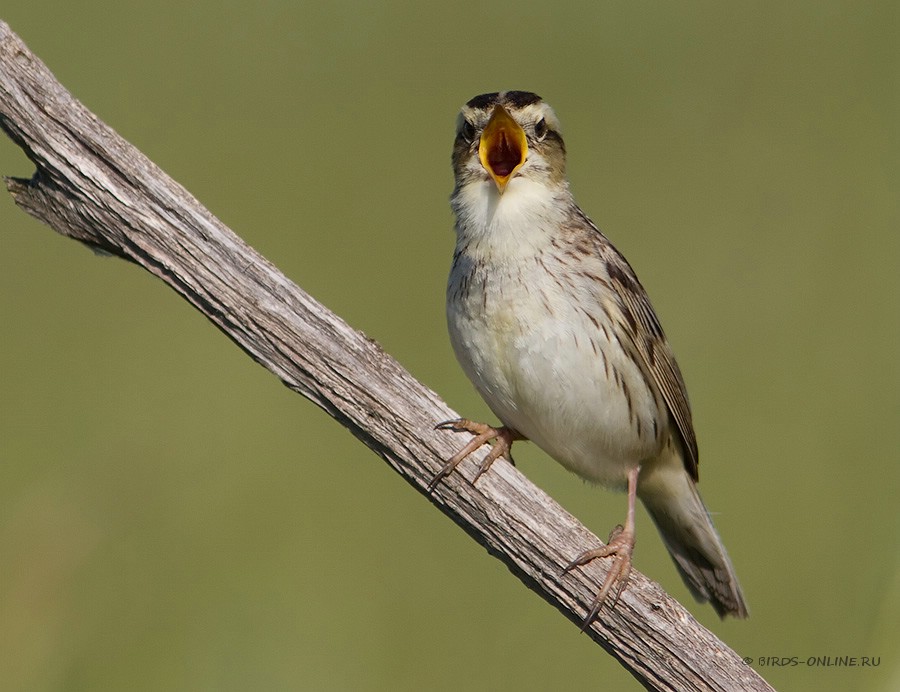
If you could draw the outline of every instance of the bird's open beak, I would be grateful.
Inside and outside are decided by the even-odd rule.
[[[479,157],[482,164],[497,185],[499,192],[503,193],[509,181],[526,160],[527,144],[525,132],[501,105],[497,105],[481,135],[479,146]]]

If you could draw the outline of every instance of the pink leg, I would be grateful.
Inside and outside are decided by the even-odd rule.
[[[469,432],[477,435],[449,460],[428,484],[428,491],[432,492],[442,479],[449,475],[460,463],[474,451],[489,441],[496,441],[492,449],[480,465],[475,477],[475,482],[484,473],[497,458],[504,456],[512,463],[510,452],[513,441],[526,439],[514,430],[505,426],[497,428],[465,419],[458,419],[437,424],[434,429],[447,430],[458,432]]]
[[[610,534],[607,545],[597,549],[586,551],[577,557],[564,568],[563,575],[577,566],[581,566],[597,558],[613,556],[614,560],[583,624],[582,631],[586,631],[595,618],[610,592],[617,583],[612,607],[614,607],[627,584],[632,565],[632,558],[635,542],[635,511],[637,483],[640,467],[628,471],[628,505],[625,526],[617,525]]]

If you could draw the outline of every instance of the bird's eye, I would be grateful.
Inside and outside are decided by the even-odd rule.
[[[548,130],[548,126],[545,119],[543,118],[534,125],[534,132],[535,136],[538,140],[542,140],[546,137]]]
[[[473,124],[467,120],[464,120],[462,126],[460,130],[460,135],[468,142],[472,142],[474,138],[475,134],[475,128]]]

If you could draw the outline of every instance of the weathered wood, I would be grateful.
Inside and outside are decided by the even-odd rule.
[[[436,422],[458,417],[436,394],[422,385],[376,344],[315,301],[220,222],[177,183],[73,98],[10,29],[0,22],[0,125],[34,163],[37,169],[31,180],[5,179],[17,205],[62,234],[140,265],[183,296],[248,354],[293,390],[312,400],[350,430],[420,492],[465,439],[460,435],[432,429]],[[582,525],[505,461],[499,461],[474,486],[471,480],[484,449],[438,486],[429,499],[532,589],[579,626],[607,569],[602,560],[561,577],[562,568],[573,556],[600,542]],[[587,633],[647,687],[662,690],[771,690],[763,679],[655,584],[633,570],[628,587],[614,610],[605,607]]]

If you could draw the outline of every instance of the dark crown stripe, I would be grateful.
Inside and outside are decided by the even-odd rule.
[[[476,109],[484,109],[497,102],[498,92],[494,92],[492,93],[482,94],[471,99],[466,105],[471,108]]]
[[[523,91],[508,91],[504,92],[494,92],[480,95],[475,97],[468,102],[467,106],[474,109],[485,109],[502,101],[507,105],[514,108],[521,108],[542,101],[541,97],[531,92]]]
[[[503,94],[504,100],[515,108],[521,108],[542,101],[541,97],[534,93],[523,91],[508,91]]]

